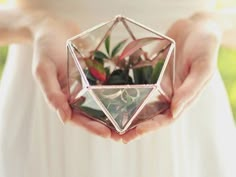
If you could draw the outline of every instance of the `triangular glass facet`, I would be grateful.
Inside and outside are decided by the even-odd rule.
[[[74,110],[80,113],[81,113],[86,116],[102,123],[114,129],[114,128],[110,121],[104,113],[100,106],[99,106],[89,92],[90,91],[86,91],[84,94],[80,94],[83,95],[79,97],[76,101],[77,102],[72,103],[71,106],[73,109]]]
[[[67,61],[68,81],[68,85],[70,96],[70,102],[74,102],[78,97],[79,92],[83,89],[83,81],[81,75],[77,66],[75,62],[75,57],[73,57],[73,50],[68,44],[67,49],[67,55],[68,59]]]
[[[98,89],[92,88],[93,92],[101,103],[104,109],[112,120],[110,121],[115,125],[113,126],[118,127],[118,130],[123,130],[131,119],[135,113],[140,111],[139,109],[140,107],[143,103],[152,90],[154,88],[106,88]]]

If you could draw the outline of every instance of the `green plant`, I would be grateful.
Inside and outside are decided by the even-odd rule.
[[[127,42],[127,39],[125,39],[116,44],[114,48],[111,51],[110,40],[110,35],[105,39],[104,43],[106,51],[104,52],[98,50],[92,51],[90,56],[84,59],[85,63],[87,67],[84,72],[88,80],[91,85],[114,85],[137,84],[153,84],[157,81],[164,63],[161,59],[153,65],[152,60],[147,57],[147,53],[141,49],[142,47],[156,41],[161,39],[156,37],[143,38],[135,40],[129,43],[124,47]],[[105,60],[114,68],[111,72],[110,66],[104,66]],[[133,74],[133,77],[130,76],[131,70]],[[162,52],[162,51],[156,55],[158,56]],[[121,55],[118,55],[120,52],[121,51]]]

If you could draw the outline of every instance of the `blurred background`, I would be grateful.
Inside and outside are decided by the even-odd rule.
[[[225,84],[226,90],[227,88],[228,95],[231,105],[235,120],[236,122],[236,48],[234,49],[228,47],[222,46],[220,47],[219,53],[218,66]],[[4,69],[4,65],[6,61],[6,59],[8,48],[7,46],[0,46],[0,81],[1,79],[2,73]],[[217,0],[217,4],[216,8],[221,9],[225,9],[229,8],[236,7],[236,0]],[[0,0],[0,6],[4,4],[8,0]],[[235,35],[236,37],[236,33],[235,31]]]

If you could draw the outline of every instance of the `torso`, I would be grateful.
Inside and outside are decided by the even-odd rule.
[[[154,28],[160,31],[164,31],[171,24],[177,19],[186,17],[192,14],[197,11],[204,10],[208,10],[214,7],[215,3],[215,0],[200,0],[196,1],[192,0],[183,0],[179,1],[173,0],[138,0],[134,1],[130,0],[118,0],[114,1],[102,0],[97,1],[89,0],[60,0],[62,1],[54,0],[15,0],[17,4],[23,7],[28,8],[32,8],[48,10],[53,12],[64,16],[74,20],[79,23],[83,30],[96,24],[100,22],[108,20],[112,18],[116,15],[121,14],[134,19],[152,28]]]

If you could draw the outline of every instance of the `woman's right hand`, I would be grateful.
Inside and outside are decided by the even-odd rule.
[[[65,44],[66,46],[66,40],[75,35],[79,33],[79,28],[74,23],[63,20],[57,17],[48,17],[48,16],[39,21],[38,24],[33,28],[33,39],[34,47],[33,66],[33,71],[35,78],[41,89],[45,97],[47,102],[58,114],[62,122],[71,122],[79,126],[84,128],[88,131],[92,133],[106,138],[112,136],[113,139],[116,139],[120,137],[115,133],[112,133],[111,130],[102,124],[88,118],[72,111],[69,105],[68,100],[68,96],[66,92],[67,84],[66,80],[67,74],[66,70],[67,62],[67,58]]]

